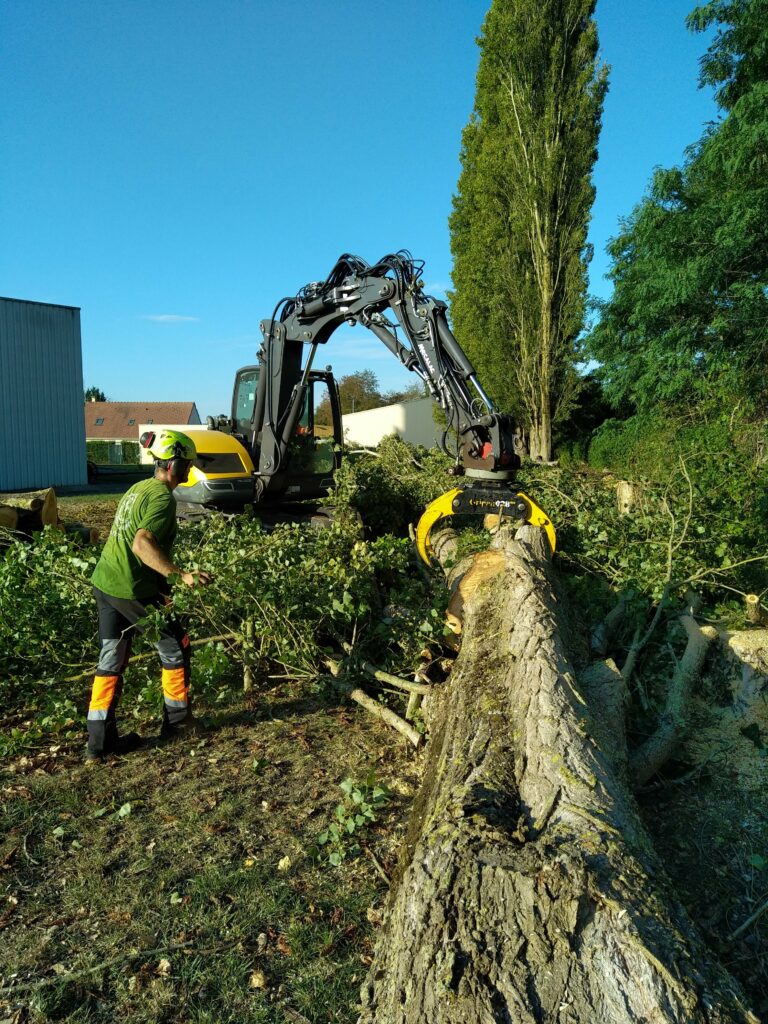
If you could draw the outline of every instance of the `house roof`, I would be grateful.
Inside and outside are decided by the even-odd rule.
[[[123,439],[138,440],[139,424],[200,424],[200,418],[194,402],[142,402],[132,403],[87,401],[85,405],[85,431],[87,439]]]

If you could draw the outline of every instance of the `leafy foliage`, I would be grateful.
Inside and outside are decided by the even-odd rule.
[[[684,419],[655,412],[632,416],[624,421],[608,419],[595,432],[589,448],[588,461],[596,469],[607,469],[630,479],[649,479],[656,482],[666,482],[678,471],[681,457],[689,462],[692,475],[698,477],[705,473],[711,486],[738,501],[735,489],[745,484],[754,485],[765,448],[765,424],[759,421],[752,423],[733,423],[722,416],[709,418],[691,417]]]
[[[448,456],[435,447],[428,450],[411,445],[393,436],[388,436],[381,441],[375,454],[358,456],[346,459],[336,477],[335,491],[329,500],[341,517],[361,519],[369,535],[378,536],[387,533],[406,535],[409,524],[419,517],[425,506],[451,486],[448,471],[452,464]]]
[[[689,585],[719,597],[730,592],[761,591],[768,587],[768,573],[762,536],[764,516],[768,500],[768,475],[763,465],[755,464],[749,470],[743,455],[731,449],[681,457],[664,482],[644,481],[637,489],[637,503],[630,516],[621,514],[617,501],[614,477],[601,478],[585,471],[529,467],[521,484],[546,509],[556,526],[563,567],[583,582],[593,596],[581,602],[588,606],[595,594],[609,587],[614,591],[633,593],[655,601],[665,592],[681,595]],[[590,581],[603,581],[595,590]],[[725,478],[730,487],[717,486]]]
[[[607,70],[598,68],[594,0],[494,0],[483,26],[474,111],[462,139],[462,170],[450,223],[454,258],[452,316],[456,335],[477,368],[484,386],[501,410],[514,413],[531,433],[531,453],[549,459],[552,423],[565,417],[578,389],[575,343],[583,322],[588,250],[585,236],[594,193],[590,178],[596,156],[602,106],[607,86]]]
[[[327,829],[323,830],[317,837],[317,846],[312,847],[308,853],[315,858],[326,860],[329,865],[338,866],[346,858],[359,855],[361,851],[357,838],[361,830],[367,828],[376,821],[377,812],[387,803],[390,794],[387,787],[376,780],[375,776],[372,772],[363,783],[357,783],[351,778],[344,779],[340,785],[344,798],[335,808],[334,819]]]
[[[241,686],[243,664],[269,674],[315,678],[323,671],[323,659],[344,640],[392,672],[408,671],[425,639],[424,623],[439,636],[439,625],[429,613],[435,600],[430,587],[413,572],[409,541],[386,534],[370,541],[361,539],[356,521],[338,521],[325,530],[287,524],[267,533],[256,518],[213,516],[181,529],[176,553],[180,564],[193,568],[200,566],[213,573],[215,582],[206,588],[190,590],[178,584],[174,596],[177,611],[185,617],[195,650],[194,690],[209,703],[227,701],[233,688]],[[42,732],[70,732],[79,728],[97,652],[96,616],[89,581],[97,556],[93,550],[80,548],[59,532],[47,530],[30,544],[13,543],[0,561],[0,695],[13,728],[3,742],[7,751],[39,738]],[[128,705],[140,715],[155,708],[160,700],[155,657],[132,663],[127,674]],[[144,637],[133,646],[139,655],[157,633],[162,611],[149,615]],[[383,614],[388,605],[398,609],[397,616]]]
[[[688,22],[695,30],[716,24],[721,27],[702,62],[702,84],[718,86],[717,98],[724,115],[689,151],[683,167],[656,171],[648,195],[632,214],[608,248],[612,259],[613,298],[603,305],[600,321],[588,341],[590,353],[603,364],[601,373],[613,401],[626,401],[642,412],[652,408],[732,403],[736,395],[762,408],[767,398],[764,369],[768,342],[768,62],[768,11],[764,0],[716,0],[695,9]]]

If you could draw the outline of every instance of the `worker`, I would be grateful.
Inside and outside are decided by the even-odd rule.
[[[155,460],[154,476],[132,486],[120,500],[111,531],[91,579],[98,612],[100,652],[87,719],[88,733],[87,760],[99,760],[112,753],[124,753],[147,744],[135,731],[119,738],[115,712],[121,695],[123,673],[129,661],[133,632],[143,630],[142,622],[150,608],[171,606],[169,579],[177,575],[186,586],[206,585],[212,579],[206,571],[186,572],[171,561],[171,550],[177,529],[174,489],[186,481],[196,453],[194,442],[186,434],[172,430],[143,433],[140,443]],[[160,739],[164,741],[188,734],[192,723],[189,689],[190,675],[189,639],[179,621],[170,612],[164,619],[159,638],[155,645],[161,659],[164,711]]]

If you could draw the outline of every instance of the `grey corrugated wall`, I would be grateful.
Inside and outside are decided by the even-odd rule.
[[[0,492],[82,484],[87,483],[80,320],[80,309],[0,297]]]

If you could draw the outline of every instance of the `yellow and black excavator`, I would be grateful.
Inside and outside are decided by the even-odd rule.
[[[294,296],[281,299],[270,318],[260,323],[263,340],[256,364],[237,370],[230,417],[209,418],[206,430],[184,429],[196,442],[198,456],[187,482],[173,492],[182,505],[235,511],[248,505],[302,501],[328,493],[341,458],[343,438],[338,390],[329,366],[324,372],[312,369],[318,347],[325,344],[340,324],[361,325],[370,330],[406,368],[417,374],[447,417],[442,447],[456,459],[451,471],[461,481],[427,507],[417,526],[417,547],[426,563],[431,557],[430,530],[444,516],[470,513],[503,515],[543,527],[554,552],[556,535],[548,516],[513,484],[519,464],[512,417],[497,412],[477,379],[476,372],[448,325],[446,304],[424,293],[421,278],[423,265],[403,249],[370,265],[358,256],[342,254],[325,280],[307,284]],[[330,413],[331,425],[317,424],[315,414],[321,400]],[[458,439],[455,452],[449,452],[447,442],[450,435]]]

